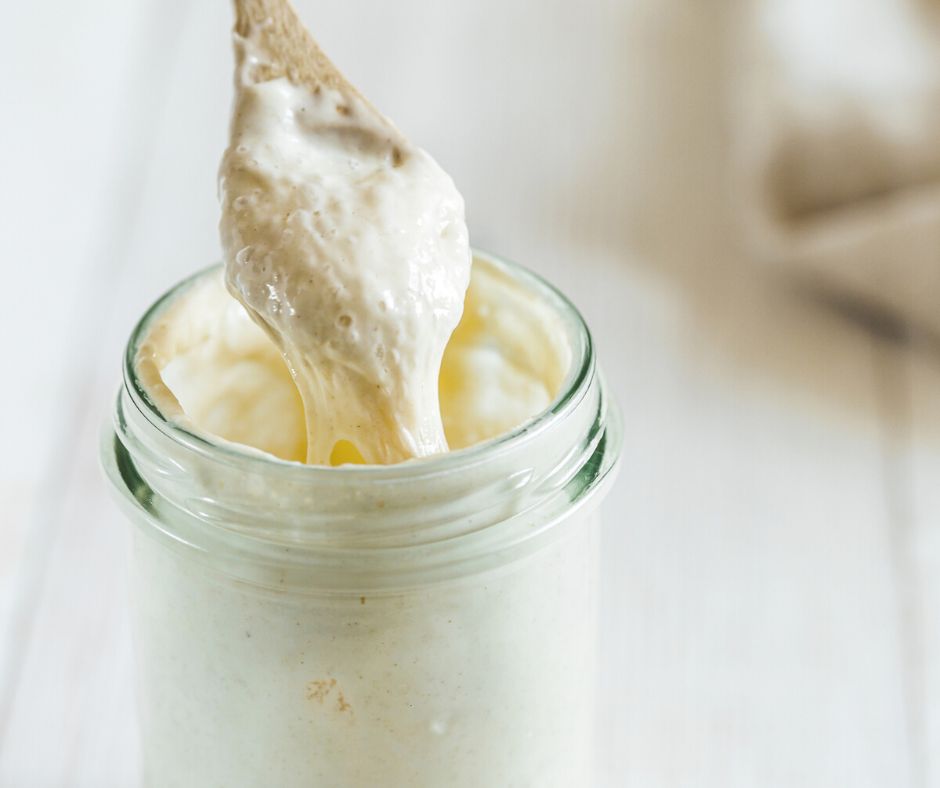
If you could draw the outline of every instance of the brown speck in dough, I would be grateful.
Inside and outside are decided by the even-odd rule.
[[[361,605],[365,605],[366,603],[366,597],[364,596],[360,596],[360,603]]]
[[[401,166],[403,162],[403,156],[400,149],[397,147],[393,147],[391,155],[392,166],[396,168]]]
[[[306,687],[306,695],[308,700],[314,700],[322,704],[331,691],[336,685],[336,678],[309,681]]]
[[[322,705],[331,694],[337,687],[337,680],[333,678],[309,681],[306,686],[306,696],[308,700],[315,701]],[[336,711],[342,713],[347,712],[352,713],[352,706],[347,700],[344,693],[340,690],[337,690],[336,701]]]
[[[351,108],[347,105],[342,105],[340,104],[335,107],[337,111],[340,115],[347,116],[351,115]]]
[[[340,691],[338,694],[337,710],[342,713],[343,712],[352,711],[352,706],[346,700],[344,694]]]

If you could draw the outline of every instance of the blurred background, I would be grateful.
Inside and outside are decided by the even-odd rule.
[[[347,0],[343,4],[298,0],[299,11],[325,50],[356,85],[448,170],[465,196],[473,243],[538,270],[570,294],[593,328],[604,368],[624,410],[626,435],[621,475],[606,504],[600,753],[601,786],[940,786],[940,203],[940,6],[930,0],[595,0],[581,3],[522,0]],[[108,498],[97,464],[98,433],[118,385],[120,353],[131,326],[151,301],[174,282],[219,257],[215,175],[225,142],[231,90],[230,6],[221,0],[84,0],[5,5],[0,48],[0,224],[5,282],[0,319],[4,385],[0,389],[0,786],[137,786],[138,765],[123,577],[124,524]]]

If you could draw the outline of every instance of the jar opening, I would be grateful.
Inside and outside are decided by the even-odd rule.
[[[565,330],[565,340],[570,351],[568,369],[556,395],[548,407],[509,430],[495,437],[441,454],[390,465],[344,465],[327,467],[288,461],[245,445],[218,439],[202,430],[194,429],[160,407],[150,391],[159,380],[142,380],[138,363],[140,349],[155,323],[180,296],[220,267],[216,264],[203,269],[177,284],[155,301],[133,329],[125,350],[123,365],[123,382],[137,408],[152,426],[192,452],[212,455],[214,460],[264,468],[265,473],[296,473],[310,475],[343,473],[358,477],[365,484],[371,479],[426,476],[438,473],[447,473],[488,460],[493,454],[550,426],[551,422],[560,418],[583,396],[596,372],[592,337],[578,310],[563,293],[534,272],[479,251],[474,251],[474,258],[518,280],[555,312]]]
[[[360,575],[429,573],[476,561],[509,560],[510,555],[533,548],[563,515],[588,498],[614,467],[619,453],[620,430],[616,408],[610,408],[595,361],[590,333],[575,306],[553,286],[521,267],[478,252],[474,257],[518,280],[557,313],[568,335],[570,365],[559,393],[550,407],[505,434],[455,451],[393,465],[314,466],[283,460],[253,449],[221,441],[186,427],[161,411],[138,374],[136,361],[140,344],[164,310],[211,269],[199,273],[174,287],[150,308],[131,334],[124,360],[124,382],[103,448],[104,464],[122,500],[130,505],[134,517],[179,547],[194,548],[230,567],[268,565],[282,573],[289,564],[309,580],[309,570],[316,565],[319,581],[350,582]]]

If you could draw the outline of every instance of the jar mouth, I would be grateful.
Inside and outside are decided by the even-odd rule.
[[[195,555],[240,582],[282,593],[285,589],[390,589],[423,585],[502,565],[523,557],[565,532],[573,511],[589,500],[617,466],[621,435],[619,412],[609,400],[595,359],[591,335],[577,309],[561,292],[533,272],[477,251],[473,257],[516,279],[555,312],[567,334],[569,367],[552,405],[505,434],[452,452],[390,465],[315,466],[293,462],[192,430],[164,414],[136,372],[137,352],[155,323],[176,298],[212,271],[207,268],[177,285],[155,302],[132,331],[124,360],[124,384],[119,392],[113,419],[103,434],[102,453],[105,470],[132,520],[169,547]]]
[[[222,266],[216,263],[200,270],[173,286],[155,301],[136,324],[126,346],[123,362],[123,382],[133,404],[150,425],[182,448],[213,461],[238,467],[246,471],[282,475],[300,480],[336,480],[339,474],[353,482],[364,484],[422,479],[459,472],[493,460],[496,456],[534,438],[575,408],[586,393],[597,373],[592,335],[578,309],[559,289],[530,269],[474,248],[473,256],[531,287],[555,310],[563,323],[571,353],[571,363],[554,400],[547,408],[504,433],[463,448],[389,465],[366,465],[348,464],[336,466],[311,465],[283,459],[241,444],[213,439],[212,435],[189,427],[166,416],[141,380],[137,370],[138,353],[154,324],[182,293]]]

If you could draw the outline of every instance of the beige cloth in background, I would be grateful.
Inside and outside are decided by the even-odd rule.
[[[750,252],[760,258],[779,261],[826,288],[934,332],[940,332],[940,5],[924,0],[749,0],[737,38],[741,58],[737,59],[737,103],[733,122],[738,208]]]

